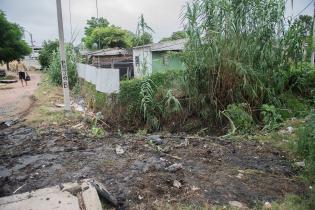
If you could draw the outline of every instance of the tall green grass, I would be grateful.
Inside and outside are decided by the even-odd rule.
[[[258,110],[262,104],[280,104],[277,96],[286,89],[286,75],[289,68],[287,61],[290,55],[287,50],[295,50],[285,41],[286,35],[284,19],[285,0],[239,0],[235,1],[229,0],[195,0],[187,4],[183,18],[188,39],[184,56],[186,67],[184,79],[185,89],[189,96],[190,108],[202,118],[207,121],[220,118],[220,112],[226,109],[229,104],[237,104],[246,103],[254,110]]]

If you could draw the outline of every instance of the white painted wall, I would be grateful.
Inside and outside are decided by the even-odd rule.
[[[110,94],[111,93],[115,93],[119,91],[120,84],[119,69],[106,69],[100,68],[102,69],[97,69],[96,89],[96,90],[101,92]]]
[[[96,85],[96,90],[107,94],[114,93],[119,91],[120,81],[119,73],[119,69],[113,69],[97,68],[93,66],[85,64],[79,63],[77,63],[77,66],[78,76],[83,79],[95,85]]]
[[[134,74],[135,78],[139,78],[139,77],[143,76],[141,70],[142,67],[144,66],[140,65],[146,61],[147,69],[147,74],[151,75],[152,73],[152,56],[151,47],[149,46],[145,46],[147,47],[135,48],[133,50],[133,58]],[[136,56],[139,56],[139,65],[136,64]]]

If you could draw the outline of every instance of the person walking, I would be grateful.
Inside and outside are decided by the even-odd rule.
[[[17,61],[16,68],[17,73],[18,71],[19,78],[21,82],[23,87],[24,87],[23,83],[23,79],[27,87],[26,73],[27,75],[26,71],[27,71],[26,65],[25,67],[24,62],[23,64],[19,58]]]

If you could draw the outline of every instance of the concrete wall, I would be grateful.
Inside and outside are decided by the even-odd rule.
[[[151,47],[149,46],[146,47],[136,48],[133,49],[133,57],[134,73],[134,77],[137,78],[141,77],[142,76],[143,64],[146,63],[147,70],[147,74],[152,74],[152,58]],[[139,56],[139,64],[136,63],[136,56]]]
[[[107,94],[114,93],[119,91],[120,80],[119,75],[119,69],[113,69],[97,68],[93,66],[85,64],[77,63],[77,66],[78,76],[83,79],[95,85],[96,86],[96,90]]]

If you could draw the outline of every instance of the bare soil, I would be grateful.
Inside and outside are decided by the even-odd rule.
[[[164,143],[158,146],[146,141],[146,137],[133,134],[129,134],[121,136],[115,133],[110,134],[106,137],[96,138],[73,128],[68,125],[59,125],[35,128],[20,124],[0,131],[0,196],[10,195],[18,188],[22,186],[19,193],[72,181],[88,178],[93,178],[103,183],[118,200],[122,209],[154,209],[161,203],[196,205],[202,205],[206,203],[210,205],[226,204],[230,201],[239,201],[252,208],[265,201],[270,202],[284,197],[288,193],[302,195],[306,190],[305,184],[296,177],[297,172],[287,154],[267,144],[263,144],[255,141],[235,141],[214,137],[192,137],[185,134],[165,134],[161,136]],[[170,171],[166,168],[175,163],[183,164],[183,168],[176,171]],[[117,155],[115,149],[118,144],[123,148],[125,154]],[[174,179],[178,181],[183,185],[179,188],[173,186]]]
[[[31,81],[28,81],[27,87],[24,82],[24,88],[20,81],[10,84],[2,85],[0,91],[1,92],[0,97],[0,122],[3,121],[17,118],[19,117],[29,110],[33,103],[33,99],[32,97],[40,81],[41,74],[37,72],[28,72],[31,78]],[[8,76],[15,76],[18,81],[17,73],[12,72],[8,72]]]

